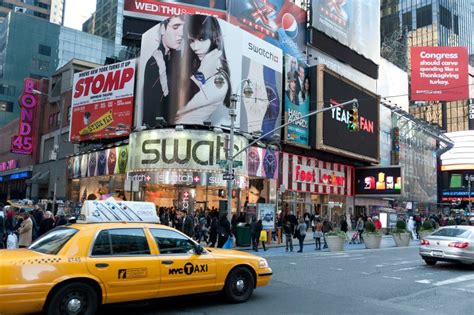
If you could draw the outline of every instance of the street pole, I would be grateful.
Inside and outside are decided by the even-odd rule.
[[[227,214],[228,218],[231,214],[232,206],[233,164],[233,162],[236,157],[253,145],[262,139],[269,135],[271,135],[276,131],[285,127],[293,123],[298,121],[309,117],[335,108],[340,107],[351,104],[358,104],[357,98],[355,99],[332,106],[318,110],[315,110],[307,114],[295,119],[291,120],[264,134],[259,137],[243,148],[235,154],[233,154],[234,121],[236,116],[235,112],[237,100],[237,95],[232,93],[231,98],[231,106],[229,110],[229,113],[231,117],[230,136],[230,147],[228,152],[227,165],[228,179],[227,183],[228,193],[227,209],[228,213]]]
[[[60,101],[59,116],[58,120],[59,126],[59,134],[57,142],[57,144],[55,144],[56,153],[54,165],[54,173],[55,171],[53,190],[53,213],[55,213],[56,208],[57,196],[57,192],[58,172],[59,166],[60,166],[58,162],[59,160],[60,149],[62,140],[62,134],[63,104],[64,102],[62,96],[60,96]]]

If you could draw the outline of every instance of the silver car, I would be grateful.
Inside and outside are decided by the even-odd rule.
[[[457,262],[467,264],[474,264],[474,226],[447,226],[439,229],[430,235],[421,240],[419,252],[426,264],[433,265],[438,261]]]

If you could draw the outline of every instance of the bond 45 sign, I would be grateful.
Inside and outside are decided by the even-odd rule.
[[[135,59],[122,62],[78,73],[74,77],[74,89],[72,103],[72,113],[70,138],[71,142],[76,142],[106,138],[126,136],[130,133],[133,116],[135,65]]]

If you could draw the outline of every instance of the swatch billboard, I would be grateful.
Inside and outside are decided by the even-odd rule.
[[[72,105],[70,131],[70,142],[77,142],[126,136],[130,133],[133,121],[134,88],[135,78],[135,59],[81,72],[74,75],[74,89],[72,97]]]
[[[288,0],[235,0],[230,2],[229,9],[229,21],[233,24],[238,26],[244,30],[282,49],[284,54],[288,54],[297,58],[301,61],[306,62],[305,48],[306,40],[306,34],[307,12],[303,9]]]
[[[312,0],[312,26],[346,46],[377,63],[380,57],[380,1],[378,0]]]
[[[285,128],[285,142],[297,145],[308,146],[309,142],[309,118],[296,120],[309,113],[310,105],[310,83],[309,78],[305,64],[299,61],[294,57],[286,55],[285,60],[285,123],[289,121],[295,121]]]
[[[164,21],[143,34],[137,84],[136,121],[138,125],[156,126],[158,117],[164,118],[169,125],[202,125],[206,122],[213,126],[230,126],[229,110],[231,94],[237,94],[236,127],[245,132],[261,131],[265,133],[280,125],[282,93],[282,69],[283,61],[282,50],[224,21],[211,16],[197,15],[176,16]],[[250,87],[253,93],[251,97],[245,97],[243,90]]]
[[[416,101],[449,101],[469,99],[468,51],[466,47],[411,47],[411,100]]]
[[[154,20],[161,21],[169,17],[173,16],[189,14],[200,14],[209,15],[223,19],[226,19],[227,0],[124,0],[124,16],[132,17],[149,20]]]

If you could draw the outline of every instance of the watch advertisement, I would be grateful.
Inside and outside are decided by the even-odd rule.
[[[275,206],[276,205],[272,204],[259,203],[257,205],[258,219],[262,220],[263,231],[264,230],[269,231],[273,231],[275,228]]]
[[[309,113],[310,105],[310,82],[305,63],[300,62],[292,56],[286,55],[285,58],[285,122],[295,121],[285,128],[285,137],[284,141],[288,143],[292,143],[297,145],[308,146],[309,142],[309,117],[302,119],[298,119]]]
[[[128,146],[121,146],[108,149],[79,155],[68,158],[67,165],[67,174],[68,178],[81,178],[112,175],[122,174],[126,174],[127,163],[128,159]]]
[[[269,149],[265,149],[258,147],[250,147],[247,151],[247,164],[248,176],[253,177],[257,177],[271,179],[278,179],[279,161],[279,151]]]
[[[229,23],[211,16],[199,15],[182,15],[172,17],[162,22],[143,34],[140,59],[138,69],[136,110],[135,112],[137,125],[158,126],[157,118],[161,117],[170,125],[193,125],[230,126],[229,108],[231,104],[231,94],[237,94],[235,127],[245,132],[261,131],[268,132],[279,126],[281,122],[282,86],[282,77],[283,61],[281,49]],[[274,133],[279,135],[279,130]]]
[[[401,195],[403,186],[403,181],[402,168],[399,166],[394,166],[392,167],[378,167],[356,168],[355,175],[355,195]]]

